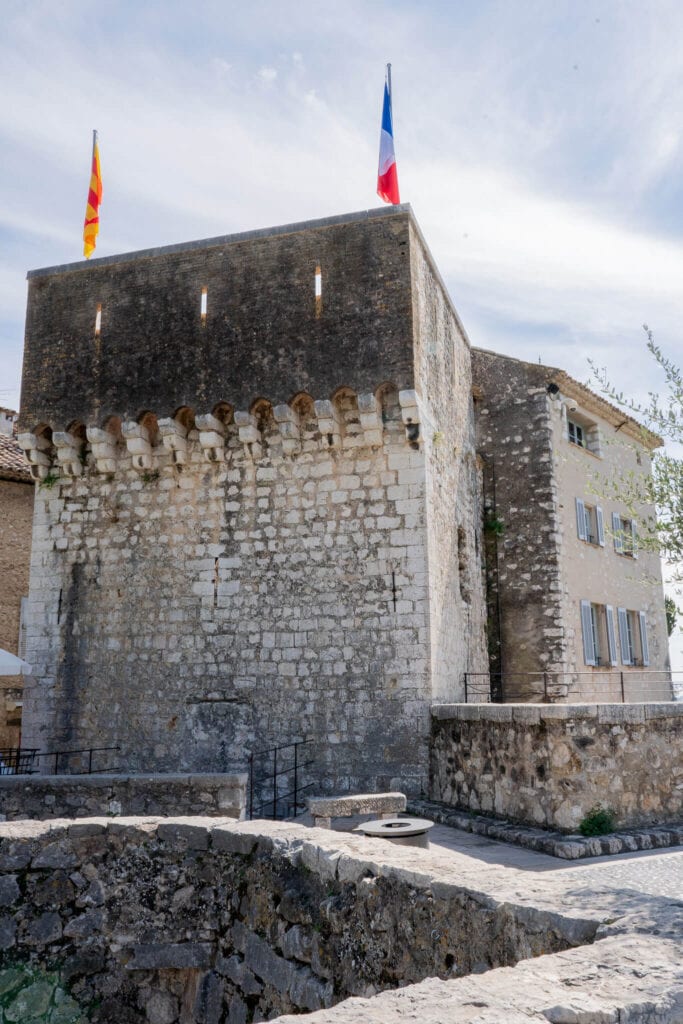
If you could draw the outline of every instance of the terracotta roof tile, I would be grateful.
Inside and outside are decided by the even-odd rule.
[[[0,433],[0,479],[31,482],[30,467],[22,449],[14,437]]]

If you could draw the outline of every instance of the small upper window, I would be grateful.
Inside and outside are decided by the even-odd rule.
[[[582,426],[574,421],[568,419],[568,437],[570,442],[580,447],[585,447],[584,434],[584,430]]]
[[[612,513],[612,529],[614,544],[614,548],[617,553],[634,558],[638,558],[638,549],[637,524],[635,519],[629,519],[622,517],[617,513]]]
[[[577,532],[579,539],[593,545],[604,546],[605,542],[603,511],[601,507],[588,505],[582,499],[576,498]]]
[[[579,411],[573,406],[563,406],[563,414],[565,418],[565,438],[572,444],[598,457],[602,457],[600,431],[598,423]]]

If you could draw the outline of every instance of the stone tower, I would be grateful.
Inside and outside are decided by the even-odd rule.
[[[408,205],[83,262],[30,272],[20,430],[37,481],[29,606],[28,658],[36,673],[25,697],[24,744],[42,748],[121,744],[121,764],[132,770],[220,770],[244,767],[250,752],[302,736],[315,738],[321,790],[399,786],[416,793],[426,786],[429,703],[462,699],[463,672],[486,670],[478,473],[475,460],[469,343]]]

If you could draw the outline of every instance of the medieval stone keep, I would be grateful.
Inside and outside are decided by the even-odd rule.
[[[29,613],[29,657],[35,676],[25,698],[24,743],[41,749],[120,744],[124,770],[207,770],[243,769],[250,752],[305,735],[318,740],[321,778],[330,789],[393,788],[418,791],[426,786],[430,703],[462,700],[464,672],[487,670],[479,478],[475,453],[469,344],[408,206],[31,272],[29,290],[21,426],[37,487]]]
[[[565,373],[471,348],[409,207],[403,206],[30,272],[20,438],[37,481],[26,655],[35,672],[25,696],[23,743],[45,750],[119,745],[123,771],[243,771],[251,754],[304,736],[315,741],[317,789],[427,791],[430,706],[469,701],[669,700],[671,688],[658,556],[638,549],[636,520],[604,486],[625,471],[646,472],[655,438]]]

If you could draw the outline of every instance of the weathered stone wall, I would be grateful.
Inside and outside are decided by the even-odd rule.
[[[499,643],[491,646],[491,673],[503,673],[511,699],[532,699],[543,696],[543,689],[528,674],[565,668],[567,657],[567,640],[563,614],[558,501],[552,453],[552,432],[545,366],[537,368],[481,350],[472,350],[473,378],[480,397],[476,404],[478,449],[485,458],[486,522],[487,542],[491,555],[488,566],[488,585],[492,592],[489,627]]]
[[[382,446],[365,443],[355,396],[343,392],[336,400],[341,434],[334,448],[323,447],[315,415],[304,413],[299,453],[288,455],[273,419],[262,422],[262,449],[257,459],[231,424],[220,462],[208,463],[195,430],[189,432],[186,460],[180,471],[163,447],[154,448],[155,472],[140,474],[122,446],[114,475],[98,475],[90,460],[85,477],[64,478],[37,490],[29,613],[29,653],[35,678],[26,689],[24,742],[42,749],[120,744],[122,763],[135,771],[243,770],[250,752],[305,736],[313,736],[320,744],[318,774],[334,789],[396,788],[399,774],[402,786],[417,793],[426,784],[429,681],[425,650],[428,621],[424,513],[412,514],[401,504],[409,488],[424,493],[405,465],[408,447],[395,389],[381,393]]]
[[[416,224],[411,224],[411,273],[413,285],[416,378],[420,395],[424,397],[421,427],[425,471],[429,573],[430,654],[433,699],[440,701],[461,700],[464,695],[463,673],[487,671],[484,577],[483,579],[481,487],[476,459],[471,387],[471,359],[469,342]]]
[[[63,431],[74,421],[102,424],[110,414],[135,419],[146,409],[172,411],[182,406],[208,411],[225,399],[244,409],[260,394],[284,403],[300,391],[327,398],[342,382],[363,393],[390,379],[401,388],[413,387],[412,314],[408,228],[411,217],[409,206],[348,215],[90,261],[30,272],[20,419],[21,430],[32,430],[43,422]],[[321,270],[322,302],[320,309],[315,300],[315,267]],[[94,337],[97,306],[101,307],[101,335]],[[202,288],[206,288],[206,317],[201,314]]]
[[[160,816],[197,815],[241,818],[245,817],[247,797],[247,775],[200,775],[100,775],[94,774],[85,776],[56,775],[0,776],[0,820],[41,820],[103,816],[156,815]]]
[[[28,595],[34,487],[33,483],[2,479],[0,474],[0,648],[18,654],[21,600]],[[21,710],[18,704],[21,694],[22,678],[0,676],[0,747],[16,746],[19,741],[21,726]]]
[[[83,1008],[92,1024],[173,1024],[243,1024],[289,1012],[314,1011],[352,995],[363,996],[430,977],[453,978],[592,940],[599,921],[518,906],[472,893],[457,884],[430,885],[429,877],[404,867],[381,866],[343,849],[345,842],[329,833],[261,823],[234,825],[199,820],[91,820],[78,823],[0,825],[0,942],[3,970],[0,981],[43,969],[57,975],[66,994]]]
[[[576,831],[583,817],[597,804],[613,810],[618,826],[673,822],[683,818],[683,762],[680,755],[683,736],[683,704],[658,704],[576,705],[443,705],[432,708],[431,798],[452,806],[497,815],[515,821],[566,831]]]
[[[402,789],[412,794],[426,791],[430,700],[457,697],[464,672],[483,658],[483,608],[478,570],[468,343],[408,209],[350,217],[42,272],[31,277],[22,422],[39,433],[22,435],[38,476],[29,614],[29,654],[36,670],[25,703],[25,743],[43,748],[121,744],[123,764],[134,770],[232,771],[244,768],[250,753],[306,736],[317,741],[315,785],[328,790]],[[76,343],[88,326],[75,295],[102,304],[101,333],[82,358]],[[208,313],[202,326],[199,299],[208,273]],[[315,302],[313,271],[321,266],[322,300]],[[69,371],[69,393],[58,382]]]

